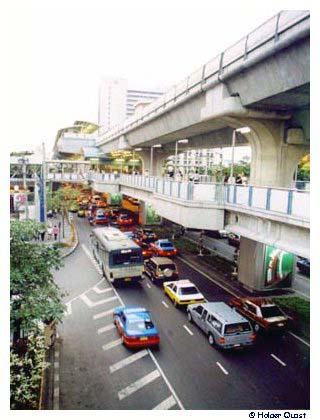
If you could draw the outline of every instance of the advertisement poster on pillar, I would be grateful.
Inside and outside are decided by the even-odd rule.
[[[265,280],[265,286],[269,287],[277,285],[279,287],[288,287],[291,285],[293,273],[294,263],[294,255],[280,249],[270,246],[266,245],[265,250],[265,268],[264,272]]]

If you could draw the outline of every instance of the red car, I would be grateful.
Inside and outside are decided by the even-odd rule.
[[[251,321],[253,327],[256,332],[260,331],[262,329],[266,331],[278,331],[282,332],[286,329],[288,322],[288,317],[282,312],[278,306],[269,299],[259,298],[234,298],[230,300],[229,305],[235,308],[237,312],[241,314]]]
[[[143,260],[144,259],[149,259],[153,257],[153,252],[150,247],[149,244],[143,243],[139,243],[139,244],[142,249]]]
[[[117,219],[117,222],[119,226],[128,226],[133,224],[133,218],[126,214],[120,214]]]

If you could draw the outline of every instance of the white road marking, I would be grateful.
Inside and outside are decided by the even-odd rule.
[[[271,354],[269,355],[273,358],[279,363],[283,366],[286,367],[286,365],[283,361],[273,354]]]
[[[162,301],[162,303],[166,308],[170,308],[169,307],[165,301]]]
[[[290,331],[288,333],[300,341],[307,346],[310,347],[310,344],[308,342],[304,340],[300,337],[296,335]]]
[[[216,362],[217,365],[222,371],[225,375],[228,375],[228,371],[218,362]]]
[[[118,392],[118,396],[119,400],[121,400],[129,396],[140,389],[147,385],[156,379],[161,376],[159,371],[157,369],[140,379],[131,384],[125,388]]]
[[[164,380],[168,387],[170,391],[174,397],[177,403],[181,410],[185,410],[185,409],[180,400],[177,396],[174,390],[166,376],[162,370],[158,362],[150,349],[148,349],[150,356],[156,365]]]
[[[185,410],[185,409],[180,400],[177,396],[172,386],[164,373],[155,357],[150,349],[148,349],[148,352],[153,361],[157,367],[157,368],[168,387],[175,399],[177,403],[181,410]],[[122,306],[126,306],[115,288],[112,285],[114,292],[118,298]],[[120,342],[122,341],[120,340],[119,340]]]
[[[107,331],[109,331],[115,328],[116,328],[114,324],[109,324],[104,327],[98,329],[97,332],[99,334],[101,334]]]
[[[192,331],[185,325],[183,325],[183,327],[192,337],[194,335]]]
[[[93,264],[96,269],[101,275],[103,274],[101,269],[91,253],[88,249],[83,243],[82,245],[81,245],[84,251],[90,260]]]
[[[94,320],[102,318],[109,315],[113,313],[114,309],[113,307],[112,309],[102,312],[93,316],[93,318]]]
[[[111,342],[107,344],[102,347],[104,351],[106,351],[121,344],[121,339],[117,339],[117,340]]]
[[[151,285],[148,283],[146,283],[146,286],[149,288],[151,288]]]
[[[98,294],[102,294],[107,292],[112,291],[112,288],[100,289],[96,286],[95,286],[91,289],[94,291]]]
[[[113,296],[109,298],[100,301],[94,302],[93,302],[84,294],[83,294],[79,296],[87,306],[91,308],[94,307],[101,305],[105,303],[107,303],[111,301],[117,300],[118,298],[117,296]]]
[[[153,410],[168,410],[175,405],[176,405],[176,402],[172,395],[170,396],[155,407],[154,406]]]
[[[144,349],[144,350],[139,351],[139,352],[132,355],[114,364],[109,368],[111,373],[112,373],[134,362],[147,355],[148,355],[148,351]]]

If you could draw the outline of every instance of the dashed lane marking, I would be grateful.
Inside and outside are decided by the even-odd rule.
[[[64,313],[65,316],[71,315],[72,313],[72,311],[71,302],[68,302],[64,305],[66,305],[66,309]]]
[[[98,334],[102,334],[103,333],[111,330],[116,328],[114,324],[109,324],[104,327],[102,327],[97,330]]]
[[[225,375],[228,375],[228,371],[218,362],[216,362],[217,365],[222,371]]]
[[[111,289],[113,288],[100,289],[96,286],[95,286],[91,289],[94,291],[98,294],[101,294],[106,293],[113,290]]]
[[[185,325],[183,325],[183,327],[192,337],[194,335],[192,331]]]
[[[137,353],[133,354],[133,355],[126,358],[110,366],[110,372],[112,373],[142,358],[147,355],[148,355],[148,351],[146,350],[142,350]]]
[[[115,340],[102,346],[103,350],[106,351],[119,345],[122,343],[121,339],[116,339],[118,340]]]
[[[300,337],[290,331],[288,333],[300,341],[307,346],[310,347],[310,344],[306,341],[304,340]]]
[[[94,320],[102,318],[107,316],[111,314],[113,314],[114,308],[111,309],[103,312],[102,312],[93,316],[93,318]]]
[[[94,307],[101,305],[105,303],[107,303],[118,299],[118,297],[117,296],[113,296],[109,298],[101,300],[102,301],[92,302],[85,294],[83,294],[79,296],[87,306],[91,308]]]
[[[286,367],[287,365],[280,359],[275,355],[274,354],[270,354],[271,357],[273,358],[279,363],[283,366]]]
[[[166,308],[170,308],[169,307],[166,302],[162,301],[162,303]]]
[[[151,288],[151,285],[148,283],[146,283],[146,286],[149,288]]]
[[[173,396],[170,396],[155,407],[154,406],[153,410],[168,410],[173,407],[176,403],[175,398],[174,400]]]
[[[161,376],[159,371],[157,369],[142,378],[136,381],[125,388],[118,392],[118,396],[119,400],[121,400],[129,396],[140,389],[152,382],[156,379]]]

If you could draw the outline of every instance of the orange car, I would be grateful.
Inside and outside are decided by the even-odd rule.
[[[102,200],[98,200],[96,203],[98,207],[103,208],[107,207],[107,203],[106,202]]]

